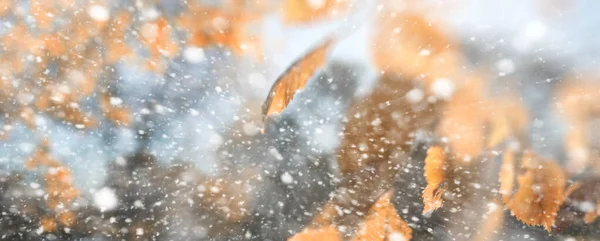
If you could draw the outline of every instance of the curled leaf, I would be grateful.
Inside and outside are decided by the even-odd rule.
[[[333,39],[328,39],[319,46],[308,53],[289,67],[278,79],[273,85],[263,106],[263,120],[265,121],[271,114],[280,113],[285,109],[294,96],[297,90],[303,89],[308,81],[314,74],[316,70],[324,65],[327,53],[328,53],[333,43]]]
[[[431,212],[437,209],[442,206],[442,195],[444,191],[440,185],[444,182],[445,174],[446,156],[442,147],[438,146],[431,146],[427,152],[427,156],[425,160],[424,174],[427,181],[427,185],[424,190],[422,197],[423,197],[424,206],[423,213]]]

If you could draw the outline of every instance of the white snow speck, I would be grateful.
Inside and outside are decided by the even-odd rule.
[[[547,31],[547,27],[541,22],[537,21],[529,23],[525,27],[524,32],[526,37],[530,39],[535,41],[540,39],[543,38]]]
[[[150,8],[146,8],[141,11],[141,17],[140,19],[144,21],[149,21],[156,20],[161,14],[156,8],[152,8],[152,7]]]
[[[372,126],[378,126],[382,123],[381,119],[377,118],[378,119],[373,120],[371,123]]]
[[[264,89],[268,87],[267,81],[264,75],[258,72],[253,72],[248,75],[248,82],[253,88],[260,89]]]
[[[515,66],[514,62],[510,59],[502,59],[495,63],[496,68],[500,71],[500,75],[504,75],[513,73],[515,70]]]
[[[275,157],[276,159],[280,161],[283,160],[283,157],[276,148],[272,147],[270,148],[269,149],[269,153]]]
[[[144,206],[143,202],[140,200],[136,200],[135,202],[134,200],[133,206],[137,208],[143,208]]]
[[[488,214],[498,209],[498,205],[495,203],[492,202],[487,204],[488,210]]]
[[[452,95],[454,93],[455,87],[451,80],[445,78],[442,78],[435,80],[432,86],[433,93],[439,98],[444,99],[449,99]]]
[[[212,147],[216,148],[222,144],[224,140],[223,141],[223,137],[218,133],[213,131],[209,133],[207,133],[208,137],[208,142],[211,146]]]
[[[286,184],[292,184],[294,180],[292,176],[287,172],[286,172],[281,175],[281,181]]]
[[[325,3],[325,0],[308,0],[308,2],[311,8],[314,9],[319,9],[323,7],[324,7]]]
[[[244,123],[242,127],[244,134],[249,135],[247,136],[252,136],[257,135],[260,129],[254,122],[247,122],[249,123]]]
[[[405,241],[407,240],[405,236],[402,234],[398,232],[393,232],[388,236],[388,240],[393,241]]]
[[[106,187],[103,188],[95,192],[93,197],[94,203],[102,212],[114,209],[117,205],[118,204],[118,200],[116,195],[113,189]]]
[[[570,159],[573,160],[573,163],[579,163],[584,162],[588,160],[590,155],[587,149],[583,148],[573,148],[571,151],[570,149],[568,153],[567,153]]]
[[[513,43],[516,49],[522,51],[527,51],[537,43],[541,41],[547,33],[547,26],[543,23],[538,21],[534,21],[527,24],[520,32],[515,38]]]
[[[125,158],[121,157],[117,157],[115,161],[116,164],[120,166],[125,166],[127,162]]]
[[[339,142],[339,139],[337,135],[336,125],[326,124],[326,125],[319,126],[321,127],[315,129],[312,139],[314,140],[314,144],[318,146],[324,150],[334,150],[337,146]]]
[[[161,114],[165,114],[166,108],[163,106],[159,104],[156,104],[154,107],[156,113]]]
[[[189,62],[194,64],[202,62],[204,59],[205,61],[205,54],[203,49],[202,48],[194,47],[188,47],[184,49],[183,55],[184,59]]]
[[[142,228],[137,228],[136,231],[136,235],[140,236],[144,234],[144,229]]]
[[[97,5],[93,5],[89,7],[87,12],[90,17],[96,21],[103,22],[108,20],[110,16],[110,12],[109,11],[105,6]]]
[[[110,97],[110,100],[109,101],[112,106],[118,106],[122,104],[123,102],[124,101],[120,98],[116,97]]]
[[[422,90],[418,89],[413,89],[408,92],[407,92],[406,96],[407,100],[411,103],[417,103],[422,101],[424,97],[424,94]]]
[[[576,203],[575,207],[577,207],[581,212],[585,212],[585,213],[594,211],[595,209],[595,204],[591,202],[587,201],[584,202]]]

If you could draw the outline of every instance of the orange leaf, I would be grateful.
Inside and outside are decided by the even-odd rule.
[[[590,211],[585,213],[584,218],[584,222],[587,224],[593,223],[599,216],[600,218],[600,201],[597,201],[595,207]]]
[[[495,147],[510,137],[514,137],[524,132],[525,129],[528,125],[528,113],[522,102],[518,101],[518,98],[513,96],[505,98],[495,98],[487,101],[488,105],[487,109],[492,110],[489,114],[489,120],[491,129],[487,137],[487,147],[491,148]]]
[[[442,206],[442,195],[444,191],[440,186],[444,181],[445,175],[446,156],[442,147],[438,146],[433,146],[429,148],[425,161],[424,174],[427,181],[427,185],[424,190],[422,197],[423,197],[424,206],[423,213],[427,213],[433,211]]]
[[[588,80],[584,82],[575,77],[571,77],[573,83],[568,83],[559,89],[557,93],[557,112],[560,113],[560,117],[564,120],[567,127],[564,138],[564,148],[568,157],[568,161],[566,167],[567,171],[572,174],[583,172],[593,159],[590,140],[591,141],[590,131],[588,123],[591,119],[600,115],[600,105],[597,104],[600,99],[600,84]]]
[[[529,150],[523,154],[521,161],[521,168],[523,172],[517,179],[519,188],[514,195],[508,202],[506,206],[517,219],[528,225],[539,225],[544,226],[546,230],[550,231],[555,222],[556,215],[565,199],[566,176],[558,165],[549,161],[542,161]]]
[[[40,224],[43,229],[44,232],[52,232],[56,231],[57,225],[54,219],[46,217],[47,218],[43,218],[40,220]]]
[[[408,225],[398,214],[390,200],[392,193],[389,191],[381,197],[371,208],[369,213],[365,220],[361,225],[357,234],[353,239],[354,241],[373,240],[390,240],[390,236],[401,236],[403,240],[410,240],[412,236],[412,230]]]
[[[285,109],[294,96],[297,90],[303,89],[308,81],[313,76],[317,69],[321,67],[325,64],[326,56],[330,49],[333,43],[333,39],[329,39],[308,53],[298,60],[283,73],[274,84],[269,92],[268,96],[263,105],[263,120],[265,121],[271,114],[280,113]]]
[[[107,94],[103,94],[99,102],[102,111],[106,118],[107,118],[117,125],[122,126],[126,126],[130,124],[131,120],[131,114],[129,110],[125,107],[124,107],[119,103],[114,103],[116,104],[111,103],[111,96]]]
[[[405,76],[417,77],[424,78],[428,84],[437,79],[443,78],[452,79],[456,72],[460,70],[459,56],[453,49],[454,44],[438,26],[436,26],[426,19],[420,13],[396,12],[392,10],[384,10],[379,15],[373,39],[372,57],[376,67],[383,71],[387,72],[400,73]]]
[[[486,131],[487,118],[486,103],[482,93],[482,84],[480,79],[473,77],[470,81],[469,85],[466,85],[454,94],[447,104],[436,131],[438,135],[447,138],[449,147],[456,156],[452,161],[460,161],[462,165],[466,164],[465,160],[469,160],[479,155],[485,146],[484,143]]]
[[[349,2],[345,0],[324,0],[320,1],[302,0],[285,0],[282,7],[283,13],[283,18],[284,22],[288,24],[303,23],[307,23],[323,19],[330,17],[340,11],[343,11],[346,6],[342,3]]]
[[[510,199],[514,185],[515,171],[515,167],[514,154],[511,150],[507,148],[503,154],[503,160],[499,176],[500,187],[499,191],[502,196],[503,202],[506,204]]]
[[[301,232],[288,239],[288,241],[313,241],[317,240],[328,241],[339,241],[343,240],[341,235],[335,227],[331,225],[319,228],[307,228]]]

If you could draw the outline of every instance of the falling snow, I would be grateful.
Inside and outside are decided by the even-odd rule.
[[[600,106],[598,1],[494,1],[322,0],[242,1],[213,0],[187,1],[68,1],[60,0],[0,1],[0,199],[0,240],[286,240],[295,241],[384,240],[397,241],[420,240],[600,240],[600,159]]]

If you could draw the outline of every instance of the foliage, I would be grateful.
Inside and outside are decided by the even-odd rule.
[[[243,92],[263,75],[252,75],[248,83],[232,80],[231,75],[244,75],[242,65],[249,63],[254,69],[269,64],[259,25],[267,21],[279,21],[289,28],[312,27],[325,21],[348,20],[362,5],[362,1],[338,0],[310,0],[136,1],[0,1],[0,15],[4,24],[0,37],[0,109],[3,127],[0,132],[6,142],[29,132],[38,147],[26,152],[25,171],[9,170],[0,172],[0,240],[77,240],[81,239],[158,240],[457,240],[506,240],[517,230],[542,239],[576,235],[599,238],[600,194],[598,179],[600,144],[594,141],[598,114],[598,84],[574,74],[561,73],[564,82],[547,91],[554,115],[564,121],[561,156],[537,149],[532,131],[541,119],[528,94],[517,87],[530,80],[519,75],[509,75],[518,82],[500,78],[491,68],[515,69],[510,63],[486,63],[496,55],[481,52],[469,53],[470,43],[432,15],[427,4],[408,1],[401,8],[392,0],[377,0],[369,41],[369,60],[376,73],[372,91],[354,96],[356,82],[365,81],[352,63],[338,63],[330,56],[346,39],[336,32],[325,37],[309,36],[315,43],[279,74],[263,101]],[[111,135],[120,131],[134,132],[136,149],[110,162],[104,183],[91,192],[77,183],[70,163],[59,160],[62,149],[52,144],[51,134],[63,131],[86,137],[98,134],[111,144]],[[217,135],[202,140],[217,147],[207,152],[215,157],[214,170],[195,165],[206,156],[160,162],[160,145],[166,145],[168,149],[185,149],[172,143],[153,143],[153,139],[169,138],[168,123],[181,126],[174,135],[194,134],[175,119],[179,117],[202,118],[221,110],[207,104],[201,113],[190,106],[212,98],[221,104],[234,103],[241,106],[231,121],[221,121],[224,128],[205,127]],[[160,77],[147,95],[130,99],[149,82],[128,89],[123,87],[124,77],[132,72],[148,79]],[[321,129],[310,125],[316,122],[329,124],[333,131],[326,133],[340,142],[330,149],[316,147]],[[177,72],[187,65],[197,73],[202,61],[208,64],[198,89],[191,89],[196,78]],[[517,53],[514,59],[529,58],[523,53]],[[485,56],[482,61],[473,60],[478,53]],[[120,145],[107,144],[105,151]]]

